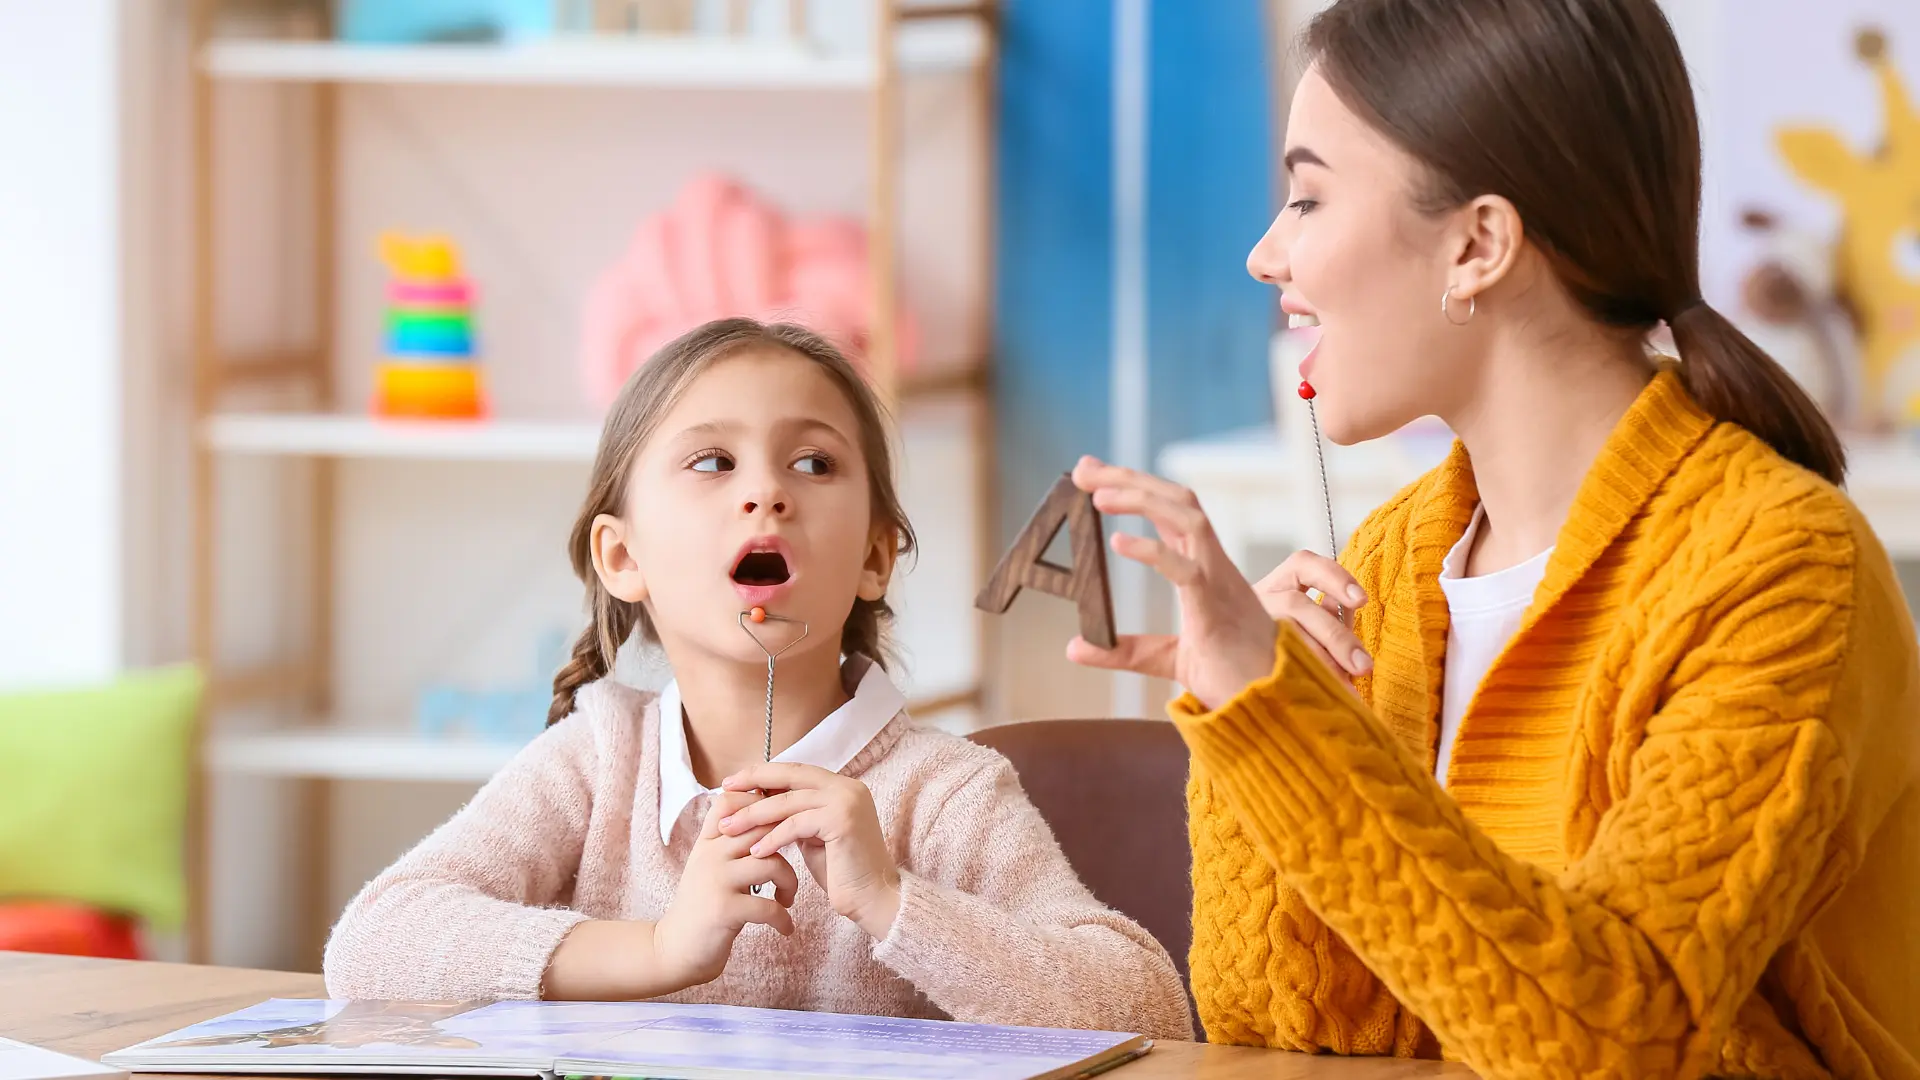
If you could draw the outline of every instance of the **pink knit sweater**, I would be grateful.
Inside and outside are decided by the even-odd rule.
[[[868,785],[901,874],[902,903],[889,937],[877,943],[832,910],[824,893],[801,866],[791,939],[757,924],[742,931],[721,977],[663,1000],[1137,1032],[1159,1038],[1192,1038],[1185,994],[1167,952],[1138,925],[1098,903],[1079,880],[999,753],[917,723],[902,712],[843,771]],[[589,919],[657,919],[666,911],[708,805],[704,794],[680,818],[664,846],[659,827],[659,715],[654,696],[604,680],[580,691],[576,713],[540,736],[450,820],[362,890],[342,915],[325,952],[325,977],[330,995],[344,998],[457,999],[538,997],[549,958],[573,925]]]

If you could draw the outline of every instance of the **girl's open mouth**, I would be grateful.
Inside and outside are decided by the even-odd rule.
[[[794,577],[787,545],[776,537],[765,537],[748,542],[737,556],[730,575],[738,596],[747,606],[765,606],[787,591]]]

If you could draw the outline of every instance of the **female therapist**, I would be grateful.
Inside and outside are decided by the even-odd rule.
[[[1068,647],[1072,660],[1172,678],[1188,691],[1171,710],[1192,752],[1196,997],[1212,1040],[1351,1054],[1458,1057],[1488,1076],[1920,1077],[1920,674],[1913,623],[1885,553],[1844,493],[1842,447],[1817,410],[1777,366],[1699,297],[1700,147],[1693,95],[1673,33],[1654,0],[1338,0],[1312,23],[1284,151],[1291,199],[1247,264],[1323,334],[1303,368],[1330,439],[1351,445],[1436,413],[1460,436],[1450,459],[1378,510],[1356,532],[1341,565],[1303,552],[1253,587],[1233,568],[1190,492],[1152,477],[1085,459],[1073,474],[1103,512],[1144,515],[1158,539],[1115,535],[1115,551],[1158,569],[1179,591],[1180,635]],[[1650,361],[1642,343],[1661,322],[1671,327],[1678,361]]]

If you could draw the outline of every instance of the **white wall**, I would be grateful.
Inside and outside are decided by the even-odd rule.
[[[91,680],[111,674],[123,656],[121,508],[121,285],[120,281],[118,4],[113,0],[0,0],[0,614],[0,686]]]

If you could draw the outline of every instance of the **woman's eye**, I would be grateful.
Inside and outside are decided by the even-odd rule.
[[[815,476],[826,476],[832,471],[833,461],[824,455],[814,454],[809,454],[797,460],[793,467],[804,474]]]
[[[694,471],[710,472],[714,473],[731,471],[734,467],[734,463],[731,458],[718,451],[708,451],[696,456],[687,466]]]
[[[1303,215],[1309,212],[1318,205],[1317,200],[1302,198],[1288,203],[1287,208]]]

